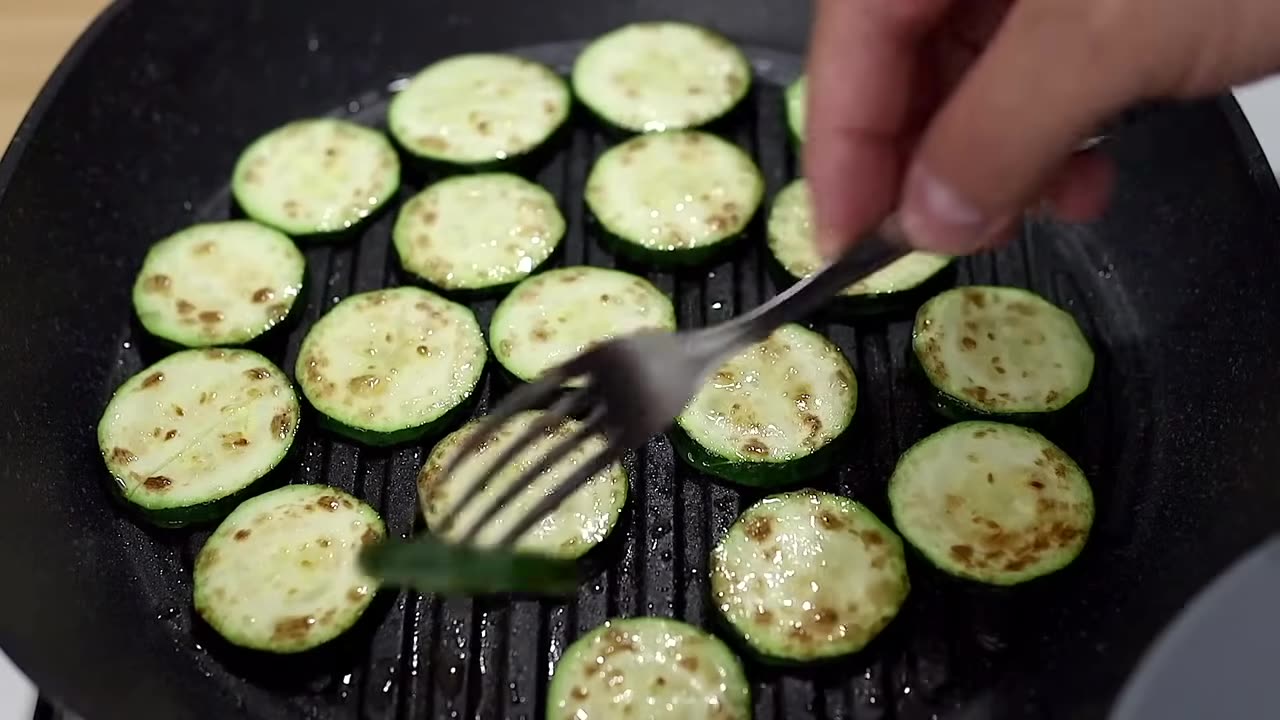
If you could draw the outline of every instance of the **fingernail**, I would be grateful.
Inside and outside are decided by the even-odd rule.
[[[923,167],[916,166],[910,173],[905,190],[900,219],[903,231],[912,244],[919,249],[948,254],[958,254],[970,251],[980,244],[988,234],[988,224],[982,213],[949,185]]]

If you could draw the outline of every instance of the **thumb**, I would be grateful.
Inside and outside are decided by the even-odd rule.
[[[994,38],[926,128],[911,163],[903,187],[899,214],[904,232],[917,248],[958,255],[982,249],[1021,214],[1064,164],[1079,141],[1096,129],[1106,117],[1138,95],[1142,49],[1128,46],[1110,22],[1100,22],[1090,6],[1110,4],[1093,1],[1024,0],[1014,4]]]

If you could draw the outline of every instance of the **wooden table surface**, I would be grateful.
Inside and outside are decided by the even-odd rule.
[[[0,152],[6,147],[19,123],[55,65],[89,22],[108,4],[107,0],[0,0]]]

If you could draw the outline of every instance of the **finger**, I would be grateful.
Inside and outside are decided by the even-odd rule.
[[[1051,0],[1027,0],[1015,4],[990,44],[925,131],[903,189],[902,220],[904,231],[920,248],[954,254],[970,252],[990,234],[992,224],[1033,202],[1070,155],[1079,139],[1092,131],[1110,114],[1138,94],[1139,85],[1132,69],[1143,66],[1127,56],[1142,49],[1127,46],[1123,37],[1110,38],[1111,30],[1079,8],[1093,3],[1062,3]]]
[[[816,7],[807,72],[807,115],[803,164],[812,194],[820,248],[829,254],[849,243],[888,213],[896,202],[904,160],[897,139],[906,121],[918,69],[917,48],[926,32],[942,15],[950,0],[819,0]]]
[[[1050,183],[1045,192],[1045,199],[1052,214],[1061,219],[1073,222],[1087,222],[1097,219],[1105,209],[1114,185],[1114,168],[1109,159],[1095,152],[1087,152],[1072,157],[1067,164]]]

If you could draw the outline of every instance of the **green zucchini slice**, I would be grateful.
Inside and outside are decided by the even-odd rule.
[[[913,332],[913,351],[931,385],[939,392],[939,408],[951,415],[972,415],[1032,417],[1060,410],[1086,391],[1091,381],[1095,361],[1093,351],[1073,316],[1028,290],[1008,287],[970,286],[945,291],[926,302],[917,312]]]
[[[490,339],[496,359],[517,379],[530,381],[595,345],[618,336],[646,330],[673,331],[676,326],[675,311],[670,299],[645,279],[619,271],[593,267],[575,266],[540,273],[521,282],[496,308],[490,327]]]
[[[326,427],[367,444],[386,445],[405,442],[433,432],[450,422],[477,388],[488,352],[474,314],[466,307],[419,288],[400,287],[357,294],[344,299],[312,326],[302,343],[295,371],[304,396],[322,414]]]
[[[193,585],[195,610],[210,626],[231,643],[246,648],[280,654],[300,653],[328,642],[352,627],[367,609],[378,588],[359,566],[360,548],[382,541],[387,531],[378,514],[361,500],[339,489],[323,485],[289,485],[245,501],[220,524],[196,556]]]
[[[568,118],[572,99],[565,81],[548,67],[510,54],[474,53],[450,57],[436,62],[415,75],[393,99],[388,110],[388,123],[392,136],[410,154],[424,160],[471,167],[503,164],[528,154],[546,143]]]
[[[134,284],[132,298],[139,320],[150,334],[174,344],[191,347],[244,344],[259,338],[289,316],[304,283],[306,266],[303,255],[285,234],[251,221],[228,221],[197,224],[167,237],[150,248]]]
[[[865,507],[849,498],[808,489],[766,497],[746,509],[711,553],[711,593],[718,610],[749,647],[764,659],[788,663],[824,660],[854,653],[864,648],[897,615],[910,590],[902,540]]]
[[[760,171],[747,153],[728,141],[701,131],[680,131],[637,136],[606,151],[594,164],[586,183],[585,200],[592,213],[613,239],[617,252],[635,259],[656,264],[695,264],[705,261],[740,235],[758,209],[765,189]]]
[[[572,87],[581,102],[607,123],[629,132],[644,132],[691,128],[706,124],[727,114],[746,96],[752,81],[751,66],[740,50],[725,37],[702,27],[676,22],[641,22],[623,26],[597,38],[579,56],[572,70]]]
[[[799,144],[804,143],[807,108],[807,81],[806,76],[802,75],[786,87],[784,95],[785,111],[788,127],[794,141]]]
[[[650,617],[609,620],[570,644],[557,664],[548,689],[546,718],[712,718],[728,720],[748,720],[751,716],[750,686],[740,661],[722,641],[679,620]]]
[[[804,278],[818,271],[824,262],[817,250],[815,228],[813,223],[809,190],[805,180],[798,179],[785,186],[775,198],[767,223],[767,244],[775,259],[786,272],[797,279]],[[914,290],[938,274],[953,262],[952,257],[914,251],[843,290],[840,294],[847,297],[870,299]]]
[[[282,462],[294,441],[299,417],[299,402],[288,379],[282,371],[258,353],[241,349],[212,348],[177,352],[132,376],[113,394],[97,427],[100,451],[123,500],[157,524],[175,526],[212,519],[226,513],[256,483]]]
[[[857,383],[854,371],[838,347],[819,334],[793,323],[778,328],[771,336],[729,360],[714,373],[677,418],[678,431],[674,437],[680,457],[704,472],[741,484],[768,487],[800,481],[823,471],[831,457],[826,451],[851,423],[857,404]]]
[[[381,208],[395,195],[400,183],[399,159],[392,145],[382,133],[349,121],[332,118],[317,118],[293,121],[258,138],[240,156],[233,173],[232,191],[237,203],[248,217],[296,237],[332,235],[354,228]]]
[[[393,241],[403,267],[435,286],[448,291],[483,290],[511,285],[533,273],[554,253],[565,233],[566,224],[553,196],[540,186],[515,175],[503,173],[483,173],[440,180],[409,200],[402,208],[393,230]]]
[[[1081,469],[1062,450],[1036,432],[1013,425],[983,421],[971,421],[952,425],[918,442],[902,456],[889,482],[889,496],[894,521],[903,537],[939,569],[956,576],[988,584],[1006,586],[1022,583],[1060,570],[1076,558],[1085,545],[1095,513],[1091,489]]]

